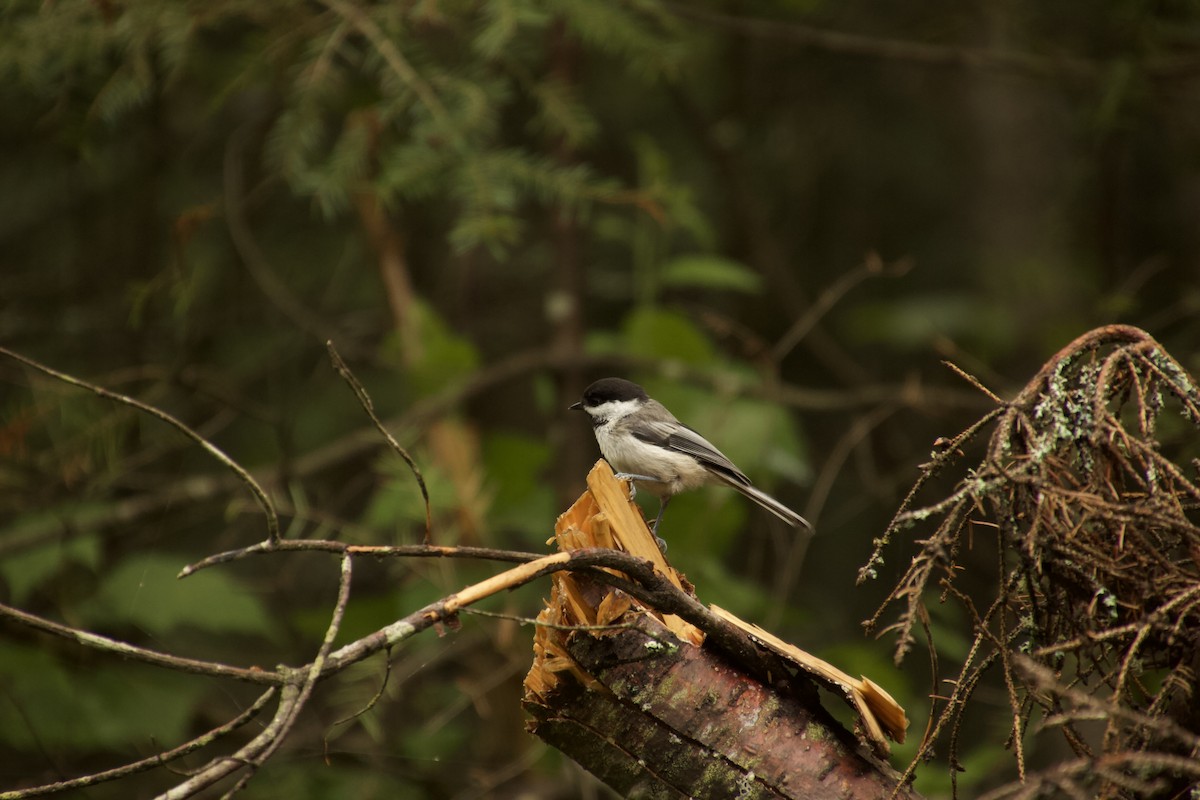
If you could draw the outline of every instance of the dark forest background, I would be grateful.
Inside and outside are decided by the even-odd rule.
[[[1195,375],[1200,362],[1200,5],[1184,2],[849,2],[462,2],[15,0],[0,10],[0,340],[9,349],[171,412],[268,484],[290,535],[389,545],[420,541],[425,511],[406,465],[387,449],[328,360],[332,340],[425,475],[432,496],[435,541],[540,551],[598,454],[586,420],[565,410],[591,379],[613,374],[638,380],[768,490],[815,522],[817,536],[804,541],[727,490],[679,497],[663,524],[670,555],[701,596],[889,689],[907,707],[919,740],[931,690],[923,655],[893,666],[890,641],[864,638],[861,627],[909,559],[895,551],[876,582],[856,587],[856,572],[940,436],[953,436],[992,404],[940,362],[949,359],[1003,397],[1023,385],[1056,350],[1092,326],[1119,321],[1146,328]],[[0,362],[0,601],[154,649],[245,665],[305,662],[324,633],[337,575],[326,556],[278,554],[175,580],[183,564],[263,537],[263,519],[246,491],[200,448],[157,420],[7,361]],[[245,797],[576,797],[604,791],[524,731],[519,688],[531,656],[531,631],[512,620],[465,617],[461,631],[418,637],[396,653],[381,700],[361,716],[385,676],[379,658],[321,686],[287,745],[246,789]],[[0,628],[0,789],[50,781],[146,756],[233,716],[252,696],[243,687],[112,660],[7,624]],[[390,562],[363,565],[342,636],[360,636],[496,570],[490,563]],[[994,717],[979,705],[959,787],[969,793],[1013,778],[1006,703],[997,689]],[[535,584],[485,606],[510,615],[535,616],[547,587]],[[160,772],[79,796],[139,797],[178,780]],[[932,619],[945,661],[963,658],[963,619]],[[934,797],[949,791],[944,763],[920,769],[918,787]]]

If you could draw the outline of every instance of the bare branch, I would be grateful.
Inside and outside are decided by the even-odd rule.
[[[306,676],[288,718],[280,727],[278,736],[263,749],[254,759],[252,772],[262,765],[279,747],[287,733],[294,724],[301,710],[309,699],[316,684],[321,677],[324,666],[342,623],[350,596],[352,572],[352,558],[350,554],[344,554],[341,560],[338,595],[332,615],[324,637],[316,656],[305,671]]]
[[[670,2],[666,6],[679,16],[738,35],[763,40],[782,42],[793,46],[842,55],[936,67],[952,67],[1001,71],[1035,77],[1059,76],[1076,80],[1094,80],[1104,74],[1104,65],[1089,59],[1063,54],[1045,55],[1020,51],[927,43],[831,30],[779,20],[737,16],[710,11],[689,4]],[[1184,73],[1188,64],[1195,68],[1196,60],[1163,59],[1147,66],[1151,72],[1160,72],[1167,75]]]
[[[109,653],[113,655],[183,672],[233,679],[251,683],[277,686],[284,683],[276,673],[261,670],[238,668],[215,662],[180,657],[144,648],[54,622],[0,603],[0,616],[9,618],[29,627],[65,638],[83,646]]]
[[[239,480],[249,488],[267,518],[269,540],[279,539],[279,524],[276,512],[267,494],[250,473],[203,436],[175,417],[162,410],[130,397],[112,391],[54,369],[4,347],[0,346],[0,353],[57,380],[88,391],[105,398],[137,409],[166,423],[182,433],[209,453],[236,475]]]
[[[398,443],[375,413],[373,403],[365,389],[353,374],[338,353],[332,341],[328,341],[326,345],[332,362],[337,371],[353,390],[364,410],[393,451],[405,461],[417,482],[424,502],[425,520],[424,543],[430,545],[432,534],[432,523],[430,497],[422,473],[409,453]]]
[[[542,554],[469,546],[445,546],[428,544],[387,546],[356,545],[330,540],[293,540],[281,539],[277,543],[261,542],[245,547],[212,555],[183,568],[179,574],[182,579],[202,569],[239,560],[250,556],[281,552],[325,552],[337,554],[366,555],[374,557],[454,558],[514,562],[527,562],[540,558]]]
[[[797,319],[771,349],[771,357],[776,362],[781,361],[819,322],[830,309],[853,288],[871,277],[882,276],[896,277],[903,276],[911,269],[912,263],[910,259],[902,259],[890,265],[885,264],[877,253],[870,253],[860,266],[843,274],[833,283],[824,289],[804,315]]]
[[[213,743],[222,737],[243,726],[257,716],[276,693],[277,689],[272,687],[258,697],[253,704],[231,720],[173,749],[112,769],[50,784],[0,793],[0,800],[20,800],[94,785],[126,777],[161,766]]]
[[[897,658],[908,652],[916,624],[925,627],[925,600],[931,593],[954,601],[970,618],[975,641],[917,758],[946,732],[953,765],[963,712],[987,668],[999,667],[1011,714],[1010,745],[1014,751],[1019,782],[995,791],[994,797],[1036,797],[1053,787],[1080,796],[1117,797],[1128,791],[1178,793],[1191,779],[1176,766],[1177,753],[1200,754],[1196,716],[1184,710],[1194,704],[1195,651],[1200,643],[1200,573],[1194,555],[1200,551],[1200,486],[1181,463],[1179,442],[1200,429],[1200,388],[1149,334],[1129,326],[1111,325],[1084,334],[1054,355],[1011,402],[1004,403],[936,453],[894,517],[860,579],[874,576],[879,550],[901,526],[934,525],[887,601],[866,624],[873,627],[885,607],[899,606]],[[944,498],[913,509],[915,492],[961,453],[959,448],[994,423],[983,457]],[[1037,713],[1060,732],[1081,760],[1035,774],[1026,762],[1026,730]],[[976,611],[977,594],[959,553],[994,545],[999,587],[983,614]],[[1102,740],[1087,742],[1076,726],[1104,721]],[[1171,439],[1158,439],[1157,428],[1171,431]],[[991,530],[986,542],[973,531]],[[1145,680],[1142,673],[1169,676]]]
[[[274,717],[262,732],[232,755],[215,758],[184,782],[159,795],[156,800],[182,800],[193,796],[253,762],[268,747],[277,740],[291,719],[301,691],[298,686],[288,685],[283,687]]]

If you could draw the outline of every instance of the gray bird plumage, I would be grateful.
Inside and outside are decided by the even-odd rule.
[[[631,478],[637,486],[659,496],[661,506],[653,527],[656,532],[668,502],[675,494],[705,485],[722,484],[731,487],[793,527],[812,528],[803,517],[752,485],[748,477],[708,440],[676,419],[662,404],[649,397],[639,385],[620,378],[604,378],[590,385],[571,409],[583,411],[589,415],[602,455],[621,476]]]

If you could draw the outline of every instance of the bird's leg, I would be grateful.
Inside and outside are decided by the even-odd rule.
[[[658,482],[658,479],[650,476],[622,472],[618,472],[613,475],[616,479],[629,481],[630,490],[630,500],[636,498],[636,481],[654,482]]]
[[[653,483],[661,483],[661,479],[650,476],[623,472],[616,472],[613,476],[618,479],[629,481],[631,501],[636,495],[636,482],[641,481]],[[651,531],[664,556],[667,550],[667,545],[664,539],[657,536],[657,530],[671,496],[669,495],[664,498],[660,498],[660,508],[651,529]]]
[[[614,474],[614,478],[632,481],[659,482],[660,479],[651,476],[622,472],[618,472]]]
[[[671,494],[660,498],[660,508],[653,524],[651,528],[651,532],[654,536],[664,556],[667,551],[667,544],[665,540],[657,536],[657,531],[665,512],[665,510],[671,499]]]

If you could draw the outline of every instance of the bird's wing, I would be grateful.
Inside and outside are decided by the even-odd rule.
[[[655,421],[634,425],[630,432],[639,440],[671,450],[692,456],[710,469],[734,483],[750,485],[751,481],[720,451],[700,434],[679,422]]]

